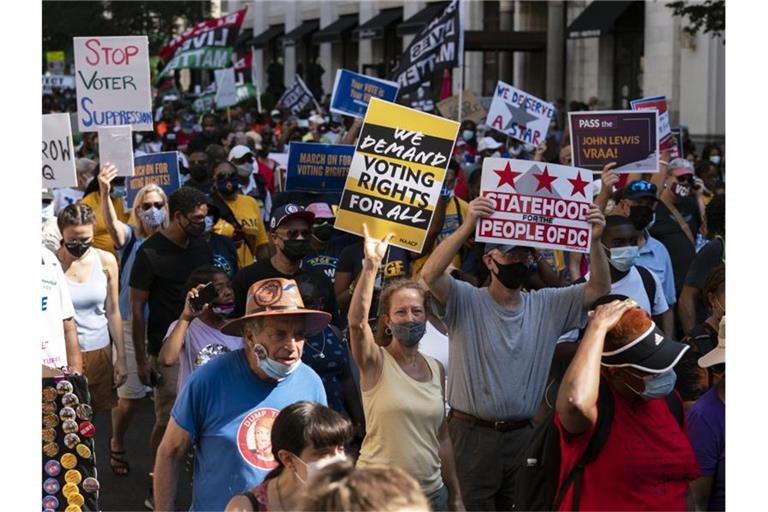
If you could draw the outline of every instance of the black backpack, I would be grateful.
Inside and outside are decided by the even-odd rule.
[[[561,460],[559,432],[554,422],[555,409],[551,411],[542,422],[536,425],[526,448],[522,454],[515,480],[515,511],[547,511],[558,510],[569,488],[574,486],[573,501],[568,510],[578,511],[584,467],[596,459],[608,439],[614,412],[613,395],[606,381],[601,377],[598,399],[598,417],[594,432],[584,453],[579,461],[564,480],[562,488],[558,495],[558,488]],[[674,393],[670,393],[665,399],[672,414],[682,429],[683,423],[683,410],[682,403]]]

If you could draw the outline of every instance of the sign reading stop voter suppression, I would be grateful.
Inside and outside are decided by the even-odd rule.
[[[534,161],[497,158],[485,158],[483,162],[480,195],[493,201],[495,212],[491,217],[478,220],[475,236],[476,241],[572,251],[586,253],[590,251],[591,225],[586,219],[593,198],[592,173],[588,170]]]

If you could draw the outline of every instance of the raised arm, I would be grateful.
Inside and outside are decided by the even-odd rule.
[[[590,209],[586,220],[592,224],[592,235],[590,255],[590,276],[587,282],[584,295],[584,306],[587,307],[599,298],[609,293],[611,289],[610,273],[608,264],[608,260],[601,242],[601,238],[602,232],[605,226],[605,217],[597,206],[593,204]]]
[[[361,387],[364,391],[373,387],[379,378],[383,364],[380,348],[375,343],[373,333],[368,322],[369,314],[373,296],[374,283],[382,260],[387,250],[389,242],[394,235],[391,233],[381,241],[370,237],[368,232],[367,225],[363,224],[365,238],[363,266],[356,286],[351,301],[348,317],[350,340],[353,358],[360,369]]]
[[[340,144],[354,144],[361,128],[363,123],[363,118],[355,118],[352,125],[349,130],[344,136],[340,142]]]
[[[117,169],[113,164],[106,163],[97,178],[98,179],[101,201],[102,213],[104,217],[107,230],[116,248],[119,249],[125,245],[128,237],[128,227],[123,222],[119,220],[110,196],[111,182],[117,175]]]
[[[657,197],[661,198],[660,197],[664,190],[664,184],[666,180],[667,176],[667,170],[669,162],[670,154],[669,150],[665,150],[661,155],[659,162],[659,172],[652,174],[651,181],[657,188]]]
[[[609,163],[602,169],[601,178],[602,186],[600,192],[595,199],[595,203],[603,213],[605,211],[608,201],[611,197],[613,192],[613,187],[619,180],[619,176],[612,169],[617,165],[614,163]]]
[[[476,224],[478,219],[490,217],[495,212],[493,201],[483,197],[478,197],[469,203],[467,215],[461,226],[453,233],[436,246],[427,260],[422,270],[422,277],[435,298],[442,304],[446,304],[450,285],[451,277],[444,272],[466,240],[474,234]]]
[[[158,362],[165,366],[172,366],[179,360],[179,356],[183,346],[186,333],[192,320],[204,312],[210,306],[206,304],[198,311],[191,307],[190,300],[195,298],[199,295],[199,291],[203,289],[206,285],[200,284],[188,291],[182,312],[172,331],[164,340],[160,351],[158,355]]]
[[[599,306],[595,311],[588,325],[578,349],[566,371],[558,391],[556,409],[563,427],[572,434],[581,434],[596,422],[598,412],[596,406],[599,392],[600,372],[600,365],[606,333],[618,323],[625,311],[634,306],[629,301],[615,301]]]

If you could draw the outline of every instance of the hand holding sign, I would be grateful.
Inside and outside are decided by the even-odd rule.
[[[476,198],[469,203],[465,224],[469,226],[474,231],[478,220],[490,217],[495,212],[493,200],[481,196]]]
[[[586,216],[586,221],[592,224],[592,240],[596,243],[600,243],[600,239],[604,228],[606,224],[605,217],[598,206],[593,203],[590,206]]]
[[[367,223],[362,224],[364,236],[364,251],[365,261],[372,263],[377,267],[383,259],[388,249],[390,240],[394,237],[394,233],[390,233],[381,240],[371,237],[368,230]]]
[[[110,192],[111,188],[111,184],[112,180],[118,176],[118,171],[116,167],[110,163],[107,162],[106,161],[97,178],[101,195],[105,198]]]

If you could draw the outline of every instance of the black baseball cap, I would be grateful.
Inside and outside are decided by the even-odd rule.
[[[305,210],[302,206],[293,203],[289,203],[273,209],[269,224],[269,230],[273,232],[285,221],[294,218],[300,218],[306,220],[311,226],[314,221],[315,215],[310,211]]]

